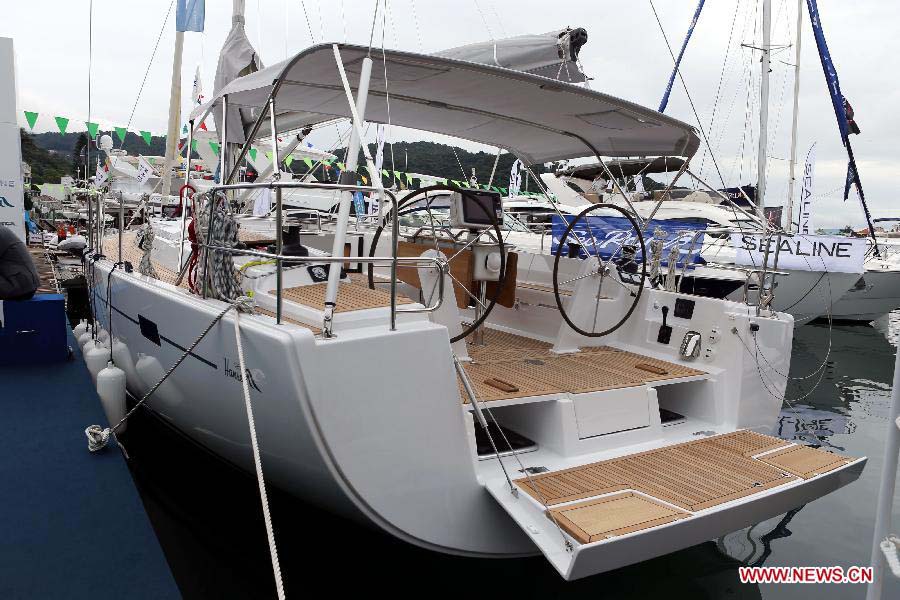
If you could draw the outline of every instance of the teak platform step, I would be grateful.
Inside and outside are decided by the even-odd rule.
[[[623,492],[549,511],[560,526],[582,544],[594,542],[661,525],[691,516],[685,511],[676,509],[654,500],[632,492]]]
[[[821,450],[792,445],[784,440],[749,431],[738,431],[728,434],[706,438],[563,470],[540,474],[516,480],[517,485],[543,505],[551,506],[615,492],[630,490],[645,494],[686,511],[695,512],[844,466],[852,461]],[[593,524],[605,518],[616,524],[616,519],[607,515],[601,518],[594,514],[599,509],[595,507],[582,513]],[[585,528],[582,522],[581,529],[593,536],[613,530]],[[635,504],[630,502],[610,505],[608,509]],[[580,505],[573,505],[560,510],[571,510]],[[783,449],[776,452],[760,455],[774,449]],[[583,534],[570,531],[576,537]]]
[[[379,289],[371,289],[365,286],[349,282],[341,282],[339,286],[335,310],[338,313],[377,308],[390,307],[390,292]],[[319,310],[323,310],[324,306],[327,282],[283,289],[284,299]],[[414,302],[407,297],[397,294],[397,305],[408,304]],[[276,291],[271,289],[270,294],[276,295]]]
[[[484,345],[469,344],[466,349],[474,362],[464,365],[479,400],[492,401],[564,393],[582,393],[623,388],[667,380],[706,375],[701,370],[605,346],[586,348],[577,353],[560,355],[551,352],[551,344],[510,333],[487,328],[484,333]],[[469,401],[460,381],[460,392],[465,404]],[[497,380],[510,385],[496,385]]]

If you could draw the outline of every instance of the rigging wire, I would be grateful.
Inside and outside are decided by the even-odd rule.
[[[309,34],[311,39],[314,44],[316,43],[316,38],[313,32],[304,0],[300,0],[301,7],[303,11]]]
[[[719,79],[714,97],[712,110],[708,127],[711,135],[719,107],[719,101],[727,66],[731,53],[732,41],[737,17],[742,0],[738,0],[735,4],[735,8],[731,23],[728,39],[726,43],[726,50]],[[698,173],[703,174],[707,152],[712,153],[712,148],[704,148]]]
[[[419,19],[417,13],[415,0],[411,0],[411,10],[413,18],[414,23],[414,27],[416,35],[418,48],[420,53],[424,53],[424,50],[422,42]]]
[[[130,129],[137,106],[139,102],[160,43],[162,37],[169,19],[175,0],[172,0],[164,19],[150,57],[140,86],[127,122],[126,129]],[[120,148],[124,146],[124,138],[120,142]]]
[[[477,0],[472,0],[475,6],[480,15],[487,32],[490,40],[493,41],[495,40],[493,33],[487,21],[486,16],[482,10]]]
[[[677,66],[678,75],[690,104],[693,113],[707,147],[709,147],[710,143],[687,85],[682,73],[680,66]],[[654,4],[652,0],[648,0],[658,25],[663,38],[674,64],[678,63],[675,55],[669,42]],[[710,156],[723,187],[726,185],[714,155],[710,150]]]

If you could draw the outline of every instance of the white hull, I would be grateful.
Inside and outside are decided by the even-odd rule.
[[[834,319],[849,321],[869,322],[875,320],[900,307],[900,272],[895,267],[881,270],[871,269],[867,270],[854,286],[850,288],[847,292],[833,307],[832,315]]]
[[[542,551],[566,579],[572,579],[642,560],[740,528],[822,495],[854,479],[863,463],[712,508],[652,531],[623,536],[608,542],[579,545],[572,554],[560,549],[559,532],[543,535],[550,522],[525,496],[512,499],[496,460],[479,461],[473,454],[473,413],[460,400],[446,328],[415,314],[401,318],[397,332],[386,332],[386,311],[370,310],[367,317],[353,313],[336,322],[337,338],[323,341],[303,326],[278,325],[268,316],[241,316],[241,332],[267,482],[326,510],[375,526],[409,543],[442,552],[474,556],[517,556]],[[673,322],[676,341],[691,326],[712,327],[723,333],[701,365],[710,375],[669,385],[647,384],[650,420],[643,428],[594,437],[542,441],[541,450],[523,456],[524,463],[557,469],[665,447],[694,438],[697,431],[724,433],[743,428],[769,429],[779,413],[785,380],[776,373],[789,368],[791,317],[756,319],[754,311],[741,304],[696,297],[695,325]],[[254,472],[245,411],[241,396],[232,315],[228,313],[159,389],[147,406],[204,447],[249,472]],[[136,274],[117,271],[112,280],[112,334],[124,344],[115,361],[126,373],[129,391],[138,398],[147,391],[225,305]],[[639,303],[638,314],[603,342],[677,362],[677,344],[647,348],[659,324],[658,304],[670,302],[679,295],[648,289]],[[751,319],[761,325],[756,340],[772,364],[761,366],[772,389],[759,385],[759,367],[728,329],[748,330]],[[547,308],[532,305],[496,310],[494,322],[528,324],[547,320]],[[564,398],[512,403],[524,415],[564,409],[573,400]],[[95,262],[96,300],[102,322],[108,329],[105,304],[108,261]],[[681,409],[692,415],[676,426],[662,426],[653,407],[686,402]],[[558,412],[563,430],[577,431],[580,426],[574,412]],[[302,319],[304,312],[287,304],[286,315]],[[491,404],[499,414],[510,409]]]

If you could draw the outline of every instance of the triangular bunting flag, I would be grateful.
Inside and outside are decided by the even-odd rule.
[[[186,124],[184,124],[182,130],[182,134],[186,135],[188,133],[188,129]]]
[[[385,177],[390,177],[390,176],[389,172],[385,169],[382,169],[382,175]]]
[[[251,147],[249,151],[249,154],[251,158],[251,160],[255,161],[258,153],[258,151],[255,147]]]
[[[409,173],[405,173],[405,177],[408,185],[411,185],[413,180],[413,178],[411,174]]]
[[[147,145],[150,145],[151,143],[152,136],[151,132],[141,130],[140,133],[141,136]]]
[[[69,119],[65,117],[55,116],[54,118],[61,134],[65,134],[69,121]]]
[[[215,155],[218,156],[219,154],[220,145],[216,142],[212,141],[209,141],[209,145]]]
[[[368,185],[368,180],[365,175],[360,175],[360,179],[361,179],[363,185]]]
[[[98,123],[89,122],[85,122],[86,127],[90,138],[93,139],[97,137],[99,127]]]
[[[395,170],[394,172],[393,170],[394,177],[398,180],[402,179],[401,178],[401,176],[400,172]]]
[[[39,113],[36,112],[24,111],[25,117],[29,127],[33,130],[35,124]]]
[[[196,151],[198,143],[198,140],[194,139],[192,139],[191,145],[191,149],[192,151]]]
[[[199,126],[200,129],[204,131],[208,131],[207,127],[205,124],[205,122],[201,122],[201,123]]]
[[[345,168],[345,164],[341,162],[337,162],[336,164],[338,168],[342,171],[344,171],[346,167]]]
[[[287,167],[290,167],[291,163],[294,161],[294,157],[292,155],[288,155],[285,159],[284,162]]]
[[[270,151],[268,151],[264,153],[266,157],[270,162],[272,159],[272,152]]]
[[[124,127],[114,127],[115,131],[121,142],[124,143],[127,132],[127,129]]]
[[[303,162],[306,164],[309,169],[312,169],[313,167],[313,163],[311,159],[307,158],[303,158]]]

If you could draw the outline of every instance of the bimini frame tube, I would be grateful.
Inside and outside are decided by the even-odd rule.
[[[372,64],[372,59],[368,56],[363,59],[356,99],[356,113],[347,152],[345,169],[341,174],[341,183],[348,185],[355,184],[361,140],[359,135],[364,117],[369,87]],[[353,192],[344,190],[340,200],[332,251],[332,256],[343,256]],[[328,338],[333,336],[333,317],[336,305],[341,269],[332,267],[329,271],[325,300],[325,310],[323,328],[323,337]],[[335,61],[342,71],[343,66],[337,46],[334,46]]]

